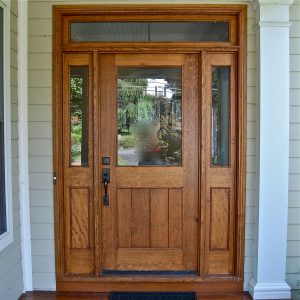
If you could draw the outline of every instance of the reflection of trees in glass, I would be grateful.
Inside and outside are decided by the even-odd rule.
[[[88,68],[85,66],[77,66],[79,67],[72,66],[70,69],[70,106],[71,122],[70,126],[71,132],[71,163],[75,165],[86,165],[88,157],[88,132],[87,119],[87,88]]]
[[[162,159],[169,165],[180,164],[181,162],[181,149],[182,133],[181,129],[179,130],[174,129],[171,122],[170,118],[172,118],[172,116],[168,115],[167,116],[163,116],[162,115],[160,125],[161,123],[161,128],[159,134],[158,133],[160,150]]]
[[[71,102],[71,163],[77,162],[81,160],[81,154],[82,132],[82,85],[83,77],[71,77],[70,80]]]
[[[118,80],[118,120],[119,146],[122,149],[139,149],[140,156],[139,160],[139,164],[156,164],[177,165],[181,163],[181,95],[177,93],[177,89],[182,87],[177,85],[171,80],[165,85],[165,89],[167,88],[173,92],[172,98],[167,98],[166,94],[150,93],[149,82],[147,78],[124,78]],[[120,158],[125,165],[124,158]],[[155,131],[154,138],[151,132]],[[143,131],[143,136],[140,135]]]
[[[118,88],[119,92],[118,97],[118,129],[121,133],[125,127],[130,132],[130,125],[134,124],[138,119],[144,119],[148,120],[153,117],[154,109],[154,105],[153,96],[146,93],[146,89],[148,85],[147,79],[134,78],[130,79],[118,79]]]
[[[228,146],[229,130],[229,67],[223,66],[214,66],[212,70],[212,131],[211,135],[212,143],[212,165],[228,165],[228,158],[229,160],[228,152],[229,144]]]

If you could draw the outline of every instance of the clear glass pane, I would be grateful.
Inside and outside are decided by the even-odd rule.
[[[140,68],[127,68],[123,67],[118,69],[118,165],[132,166],[139,165],[150,165],[173,166],[181,165],[182,133],[182,115],[181,110],[182,104],[181,97],[181,75],[182,71],[180,67],[170,67],[158,68],[154,67]]]
[[[72,166],[88,166],[88,66],[70,66],[70,125],[71,133],[70,131],[71,141],[71,162],[70,162]]]
[[[71,41],[74,42],[208,42],[212,41],[219,42],[229,42],[229,22],[198,21],[200,22],[75,22],[71,23]]]
[[[230,91],[229,87],[230,81],[230,67],[222,66],[214,66],[212,69],[212,148],[212,165],[217,166],[228,166],[229,164],[229,107]]]

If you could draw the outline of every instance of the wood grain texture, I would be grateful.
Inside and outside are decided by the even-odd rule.
[[[118,248],[130,248],[132,245],[132,238],[131,234],[132,228],[132,194],[131,189],[118,189],[117,192],[117,208],[118,230]]]
[[[149,248],[145,248],[133,249],[135,248],[125,249],[123,248],[118,250],[118,270],[137,270],[141,271],[172,270],[184,270],[184,266],[182,264],[182,260],[183,252],[182,250]]]
[[[211,200],[210,223],[210,250],[228,250],[229,230],[229,216],[230,193],[229,189],[219,188],[211,188]]]
[[[28,292],[20,297],[19,300],[71,300],[75,299],[94,300],[109,300],[109,293],[74,293],[60,292],[62,293],[54,292],[41,292],[37,291],[35,292]],[[245,293],[221,294],[197,294],[197,298],[200,300],[251,300],[250,296],[246,291]]]
[[[117,155],[116,141],[117,137],[116,121],[109,132],[101,135],[102,155],[114,158],[110,166],[112,179],[109,185],[110,205],[104,208],[105,214],[103,220],[103,242],[102,247],[104,255],[103,262],[103,269],[108,270],[126,269],[131,270],[173,270],[197,270],[198,239],[197,235],[198,197],[198,160],[191,161],[190,157],[198,157],[198,112],[199,108],[198,95],[197,55],[168,54],[162,55],[150,54],[128,55],[119,54],[115,55],[101,55],[101,68],[105,77],[100,81],[101,99],[103,107],[100,113],[100,118],[105,125],[117,119],[116,107],[110,104],[116,102],[116,92],[117,88],[116,71],[119,66],[126,67],[154,66],[163,67],[171,60],[174,66],[183,67],[183,88],[184,92],[182,101],[183,111],[183,142],[182,146],[183,156],[183,165],[171,167],[159,166],[117,166],[115,159]],[[115,192],[125,190],[131,190],[131,212],[125,213],[129,208],[129,201],[124,193],[124,202],[128,202],[120,219],[116,210]],[[131,234],[131,249],[127,247],[126,258],[122,255],[124,248],[118,246],[115,242],[118,238],[115,231],[116,226],[122,230],[121,236],[126,231],[126,235]],[[173,214],[170,221],[169,209],[169,190],[180,191],[181,200],[175,199],[172,203]],[[178,243],[172,249],[169,245],[169,238],[172,234],[172,243]],[[151,251],[151,264],[149,264],[149,248],[157,251]],[[117,202],[123,197],[119,192]],[[139,255],[136,255],[135,249],[139,249]],[[129,225],[129,213],[132,221]],[[174,242],[178,237],[182,240]],[[160,58],[166,57],[166,62]],[[111,224],[109,229],[107,224]],[[162,256],[163,252],[167,253]]]
[[[85,249],[89,248],[89,225],[90,221],[89,214],[89,198],[90,198],[88,189],[82,189],[72,188],[70,191],[70,199],[71,229],[71,249]]]
[[[182,246],[182,229],[183,217],[183,213],[182,206],[183,208],[182,197],[182,189],[169,189],[169,199],[168,203],[169,215],[169,247],[172,248],[181,248]]]
[[[168,248],[169,244],[168,238],[169,236],[169,221],[168,190],[166,189],[150,189],[150,216],[151,224],[150,222],[151,238],[151,248]]]
[[[132,237],[132,247],[137,248],[149,248],[150,246],[150,204],[149,189],[132,189],[132,227],[131,231]]]

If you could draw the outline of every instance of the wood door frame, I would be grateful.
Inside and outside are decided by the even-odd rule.
[[[105,292],[114,290],[179,291],[187,290],[201,292],[241,292],[243,288],[244,267],[245,219],[246,151],[246,38],[247,34],[246,25],[247,19],[246,15],[247,5],[60,5],[53,7],[53,146],[53,168],[57,179],[54,186],[55,230],[56,272],[57,291],[78,291]],[[94,83],[96,83],[99,71],[98,64],[98,53],[198,53],[200,64],[205,58],[206,53],[235,53],[237,57],[237,72],[241,76],[237,76],[237,97],[238,101],[236,121],[239,125],[236,132],[237,142],[236,165],[236,208],[235,223],[237,227],[236,234],[234,275],[186,276],[177,277],[165,276],[154,277],[140,276],[99,276],[97,262],[101,254],[95,250],[95,274],[91,276],[67,276],[64,272],[64,238],[63,199],[63,163],[62,134],[63,118],[61,106],[63,95],[62,86],[63,53],[89,53],[93,55],[94,75]],[[69,39],[69,20],[93,20],[101,18],[112,20],[131,20],[135,18],[146,20],[155,20],[157,15],[163,20],[185,20],[229,20],[231,25],[230,43],[134,43],[71,43]],[[205,208],[204,189],[204,167],[200,159],[199,174],[199,187],[201,195],[199,201],[199,209]],[[203,74],[204,70],[200,68],[199,73],[200,100],[205,92]],[[93,102],[95,109],[94,116],[97,110],[97,99],[99,91],[95,90],[93,96]],[[101,208],[97,200],[98,195],[95,191],[95,211],[99,212]],[[95,240],[100,239],[99,228],[95,225]],[[95,161],[95,178],[99,171],[99,165]],[[95,213],[96,224],[101,224],[100,217]],[[199,155],[201,155],[201,139],[199,139]],[[97,137],[94,143],[96,149],[99,142]],[[95,190],[99,189],[99,183],[95,182]],[[98,131],[93,134],[98,137]],[[94,150],[96,156],[98,150]],[[203,222],[202,218],[199,224]],[[199,261],[204,258],[200,257]]]

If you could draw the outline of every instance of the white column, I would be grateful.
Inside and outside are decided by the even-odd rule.
[[[20,209],[21,231],[22,266],[23,270],[23,278],[24,292],[33,290],[32,275],[31,237],[30,216],[29,189],[28,157],[28,95],[27,97],[28,89],[28,76],[27,74],[28,70],[27,66],[28,44],[27,38],[28,34],[28,5],[27,0],[22,0],[18,2],[18,9],[19,13],[18,18],[18,79],[19,125],[19,161],[20,199]]]
[[[294,0],[255,0],[254,4],[257,14],[258,91],[257,140],[257,166],[255,230],[254,255],[254,268],[253,277],[249,285],[249,291],[254,299],[291,299],[290,286],[285,282],[286,260],[287,233],[288,199],[288,174],[289,152],[289,25],[289,7]]]

